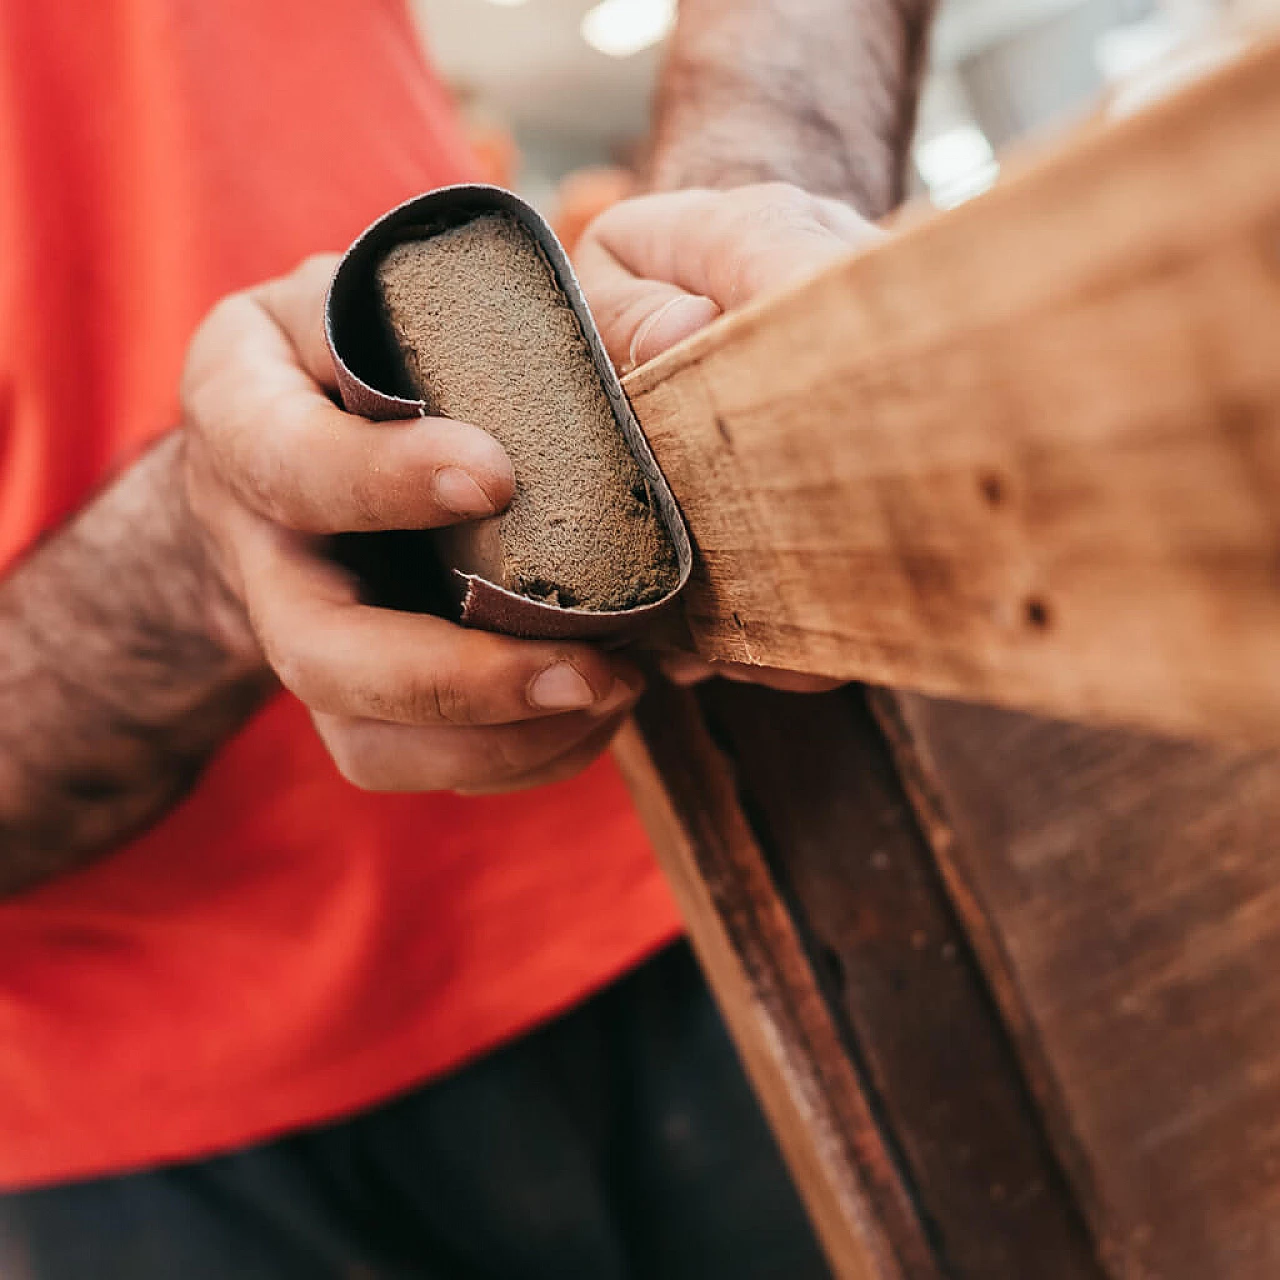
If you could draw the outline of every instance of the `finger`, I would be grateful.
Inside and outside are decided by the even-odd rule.
[[[672,683],[680,687],[691,687],[715,677],[716,671],[712,664],[692,654],[680,653],[663,654],[659,663],[663,675]]]
[[[318,384],[331,388],[337,385],[334,362],[325,336],[324,304],[340,255],[336,253],[313,254],[289,275],[266,283],[251,292],[289,340],[304,371]]]
[[[851,247],[863,247],[886,238],[890,234],[866,218],[845,201],[828,197],[810,196],[813,211],[818,220]]]
[[[576,776],[593,763],[609,746],[627,719],[624,714],[606,720],[597,731],[591,734],[564,754],[533,770],[498,786],[490,784],[456,788],[462,795],[486,795],[500,791],[506,793],[553,785]]]
[[[599,716],[632,704],[643,687],[643,677],[632,665],[586,645],[528,641],[461,627],[438,618],[371,607],[359,602],[354,581],[342,569],[318,557],[304,541],[246,512],[235,532],[235,550],[246,608],[267,659],[284,685],[315,712],[416,725],[493,725],[583,710]]]
[[[842,686],[845,681],[775,668],[725,662],[712,664],[714,675],[739,683],[758,685],[785,692],[800,693],[815,693],[828,692]]]
[[[625,373],[696,332],[721,314],[721,308],[709,298],[693,295],[672,284],[635,275],[596,240],[583,242],[576,263],[579,276],[592,307],[592,312],[612,362]]]
[[[299,354],[318,340],[305,334],[301,293],[282,290],[267,308],[259,295],[236,295],[220,304],[200,329],[184,377],[184,404],[191,429],[201,438],[219,477],[241,500],[275,522],[304,533],[435,527],[496,513],[507,505],[515,488],[511,463],[495,439],[473,425],[436,418],[377,424],[344,412],[333,405],[302,360],[316,366],[318,356]]]
[[[621,722],[618,715],[605,720],[578,713],[517,726],[462,728],[434,726],[414,727],[319,714],[313,715],[317,730],[342,774],[361,789],[379,791],[444,791],[491,792],[523,787],[570,760],[579,769],[606,745]]]
[[[642,253],[671,254],[674,278],[691,291],[707,294],[727,310],[738,307],[764,291],[779,289],[809,275],[849,252],[857,241],[835,229],[829,209],[814,196],[779,184],[709,194],[706,209],[683,211],[666,248],[655,247],[652,232],[634,242]],[[870,225],[857,220],[867,242],[878,234]],[[618,243],[629,246],[630,238]]]
[[[713,678],[725,678],[735,682],[758,685],[788,692],[805,693],[827,692],[847,682],[776,668],[719,661],[708,661],[691,654],[673,653],[662,656],[660,665],[664,675],[675,685],[689,687]]]
[[[767,290],[780,288],[808,275],[855,248],[872,243],[884,234],[844,205],[777,184],[721,192],[697,190],[643,197],[621,203],[601,216],[588,231],[578,255],[588,299],[614,331],[607,334],[607,343],[614,352],[630,351],[647,317],[625,295],[621,276],[607,268],[611,258],[615,268],[634,278],[661,281],[687,294],[709,298],[726,311]],[[656,342],[638,345],[636,355],[652,358]]]

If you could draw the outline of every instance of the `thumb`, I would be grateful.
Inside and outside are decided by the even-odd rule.
[[[624,373],[649,360],[705,326],[721,314],[721,308],[709,298],[684,290],[676,285],[635,275],[597,240],[582,241],[575,264],[609,355],[615,366]]]
[[[639,197],[616,204],[590,226],[579,245],[577,263],[584,290],[599,323],[612,359],[623,369],[650,359],[725,311],[817,271],[833,260],[878,239],[882,233],[846,205],[776,183],[724,191],[690,190]]]
[[[629,370],[650,360],[703,328],[722,313],[720,307],[709,298],[679,291],[668,286],[661,286],[663,297],[659,297],[658,289],[650,288],[644,303],[644,318],[631,334],[625,367]]]

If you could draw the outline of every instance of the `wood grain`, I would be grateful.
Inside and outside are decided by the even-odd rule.
[[[1113,1280],[1274,1280],[1280,1260],[1280,753],[1078,725],[917,695],[872,694],[898,776],[846,693],[806,705],[746,689],[702,695],[662,693],[626,744],[631,780],[730,1024],[840,1276],[990,1280],[1108,1275]],[[1118,126],[1098,127],[965,208],[909,226],[881,247],[732,317],[629,378],[628,391],[694,532],[700,560],[685,612],[692,639],[704,655],[794,668],[1160,732],[1280,742],[1280,160],[1280,46],[1273,45]]]
[[[1269,44],[1223,72],[1115,126],[1090,128],[1069,146],[960,209],[923,221],[802,286],[736,313],[629,377],[626,389],[694,532],[700,559],[685,611],[696,646],[706,656],[786,667],[1086,719],[1181,732],[1274,741],[1280,733],[1280,169],[1280,45]]]
[[[1005,1033],[894,768],[887,745],[859,689],[847,689],[808,699],[723,683],[708,686],[701,700],[711,731],[729,758],[778,891],[821,978],[863,1090],[905,1174],[943,1270],[951,1280],[1098,1280],[1103,1275],[1087,1231],[1042,1131]]]
[[[843,1044],[790,917],[777,894],[762,853],[738,801],[728,763],[712,741],[692,694],[659,684],[642,700],[635,722],[619,737],[614,750],[684,915],[694,947],[838,1280],[944,1280],[939,1264]]]
[[[915,755],[902,763],[931,826],[935,850],[1021,1053],[1030,1083],[1113,1276],[1131,1280],[1273,1280],[1280,1268],[1280,755],[1190,744],[1063,724],[916,696],[901,699],[899,747]]]

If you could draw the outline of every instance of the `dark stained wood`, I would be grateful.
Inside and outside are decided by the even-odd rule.
[[[884,739],[858,689],[801,699],[763,689],[710,685],[703,699],[718,740],[733,762],[739,786],[783,897],[792,907],[811,957],[825,976],[850,1049],[887,1138],[898,1152],[947,1274],[957,1280],[1099,1280],[1103,1275],[1086,1230],[1042,1133],[1006,1037],[892,764]]]
[[[686,920],[691,939],[838,1280],[944,1280],[942,1268],[810,966],[791,917],[778,896],[763,855],[739,803],[728,761],[713,743],[692,694],[657,682],[614,749]]]
[[[886,713],[907,775],[933,832],[935,848],[1025,1063],[1053,1139],[1114,1275],[1129,1280],[1271,1280],[1280,1275],[1280,755],[1208,747],[1055,723],[1006,712],[911,696]]]

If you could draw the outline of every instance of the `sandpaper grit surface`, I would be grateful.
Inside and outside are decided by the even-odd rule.
[[[516,494],[499,523],[504,588],[565,607],[605,610],[625,609],[655,600],[674,588],[679,574],[670,538],[655,510],[646,482],[616,422],[579,324],[539,246],[523,226],[507,214],[489,214],[427,238],[403,242],[388,252],[377,271],[384,312],[413,383],[433,414],[471,422],[499,439],[515,466]]]

